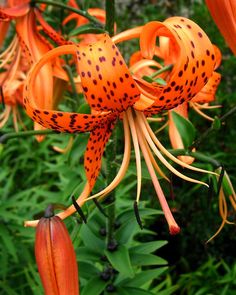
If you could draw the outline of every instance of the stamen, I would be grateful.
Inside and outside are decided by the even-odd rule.
[[[220,226],[216,232],[211,238],[206,241],[206,243],[209,243],[211,241],[220,233],[224,226],[226,222],[227,218],[227,207],[224,206],[227,206],[225,200],[223,192],[223,189],[221,189],[220,194],[219,202],[219,206],[220,214],[222,218],[222,222]],[[224,200],[222,198],[223,196]]]
[[[157,163],[148,145],[146,141],[144,141],[146,148],[149,154],[150,159],[154,168],[159,175],[163,178],[166,179],[169,183],[170,181],[169,179],[161,169]]]
[[[183,162],[174,156],[167,150],[165,148],[157,138],[149,125],[144,115],[142,114],[138,115],[141,117],[143,123],[145,124],[147,131],[150,135],[153,141],[163,154],[164,154],[170,159],[176,163],[184,167],[194,171],[211,174],[216,175],[217,175],[217,173],[198,168],[195,167],[187,164],[188,163]]]
[[[3,90],[2,86],[0,86],[0,90],[1,102],[3,109],[5,109],[5,101],[4,97]]]
[[[17,108],[15,105],[13,108],[12,106],[13,119],[13,123],[15,131],[18,132],[19,130],[17,120],[17,115],[16,108]]]
[[[223,166],[221,166],[220,169],[220,173],[217,185],[217,196],[219,196],[222,185],[223,179],[225,172],[225,170]]]
[[[169,122],[167,121],[166,123],[162,125],[159,129],[156,130],[154,134],[158,134],[160,132],[168,126]]]
[[[128,109],[126,113],[128,118],[130,128],[133,141],[134,148],[136,161],[137,177],[137,192],[136,201],[139,202],[141,191],[141,180],[142,176],[141,163],[141,159],[139,146],[138,142],[137,133],[131,109]]]
[[[159,118],[153,118],[149,117],[146,119],[150,122],[163,122],[165,119],[163,117]]]
[[[164,213],[166,219],[169,226],[169,229],[171,234],[175,234],[179,233],[180,229],[175,220],[171,212],[168,204],[165,197],[160,185],[158,179],[156,175],[150,158],[147,149],[146,150],[145,140],[140,127],[139,129],[137,125],[136,129],[138,134],[138,138],[140,146],[150,175],[155,189],[160,202],[160,204]],[[138,121],[136,118],[136,122]]]
[[[210,121],[214,121],[214,118],[211,117],[207,115],[198,108],[194,103],[190,103],[190,106],[200,115],[206,119]]]
[[[3,116],[0,120],[0,128],[2,128],[8,120],[9,116],[11,112],[12,107],[8,105],[6,105],[6,107],[3,113]]]
[[[139,213],[138,207],[138,203],[139,202],[135,201],[133,207],[134,207],[134,211],[137,223],[138,223],[141,229],[143,229],[143,227],[141,219]]]
[[[75,208],[78,213],[84,222],[85,223],[87,223],[87,219],[78,203],[77,204],[76,200],[74,196],[72,196],[72,201]]]
[[[73,136],[70,136],[69,140],[65,148],[61,148],[57,146],[53,146],[53,149],[58,152],[64,154],[66,154],[71,148],[73,144]]]
[[[17,43],[18,39],[16,38],[14,38],[12,42],[8,48],[0,55],[0,63],[1,61],[0,65],[2,69],[7,63],[11,61],[14,56],[18,42]]]
[[[215,109],[223,107],[221,106],[223,105],[208,105],[208,103],[202,104],[201,104],[194,102],[194,106],[195,105],[200,109]]]
[[[204,185],[208,187],[208,184],[205,183],[191,178],[184,175],[178,171],[168,163],[166,159],[164,158],[160,152],[156,147],[151,138],[149,134],[145,124],[142,118],[141,114],[140,114],[137,112],[136,111],[137,117],[137,121],[139,125],[140,132],[142,132],[142,135],[140,136],[144,136],[149,144],[151,148],[155,154],[164,165],[172,172],[176,175],[183,179],[187,181]]]

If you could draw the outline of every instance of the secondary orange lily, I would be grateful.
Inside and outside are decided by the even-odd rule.
[[[215,62],[214,49],[206,34],[193,22],[185,18],[174,17],[162,22],[151,22],[144,26],[126,31],[112,38],[105,34],[96,43],[88,45],[67,45],[56,48],[47,53],[34,65],[27,78],[24,91],[24,104],[28,115],[35,121],[46,127],[62,132],[91,132],[84,158],[84,164],[87,180],[85,187],[77,201],[80,206],[86,201],[93,188],[101,167],[101,161],[102,155],[113,128],[118,119],[123,119],[125,144],[123,161],[115,179],[101,192],[92,197],[104,197],[117,186],[124,176],[129,164],[132,138],[136,157],[137,175],[137,193],[136,202],[140,199],[142,174],[141,169],[141,151],[144,158],[162,208],[169,226],[170,234],[179,233],[179,227],[174,219],[157,178],[156,172],[166,177],[157,165],[154,155],[170,170],[181,178],[191,182],[205,184],[200,181],[193,179],[182,174],[169,164],[163,155],[184,167],[201,172],[209,172],[188,165],[171,155],[162,145],[156,137],[147,122],[146,117],[175,107],[183,102],[191,100],[204,86],[213,73]],[[65,54],[77,54],[78,69],[84,94],[91,109],[91,114],[68,113],[40,108],[35,95],[35,84],[36,78],[42,67],[56,57]],[[131,74],[115,43],[134,38],[140,38],[140,44],[142,56],[151,61],[154,55],[157,36],[164,36],[171,40],[171,46],[175,49],[173,57],[175,61],[174,66],[167,77],[165,86],[154,83],[149,83],[141,78]],[[73,204],[66,210],[58,214],[63,219],[75,212]],[[37,221],[26,222],[26,225],[36,226]],[[204,78],[200,73],[205,73]]]
[[[71,240],[66,227],[59,217],[53,215],[50,210],[46,210],[46,216],[41,218],[36,229],[35,248],[35,253],[37,265],[44,289],[46,295],[79,295],[79,288],[78,271],[76,257]]]
[[[235,42],[236,36],[236,1],[234,0],[205,0],[207,6],[216,24],[224,38],[226,42],[235,55],[236,55],[236,40]]]
[[[8,21],[14,19],[15,21],[16,35],[13,41],[14,43],[14,50],[8,47],[4,63],[13,62],[9,69],[13,68],[15,74],[21,70],[19,61],[23,58],[28,62],[25,71],[26,73],[33,64],[41,58],[45,53],[51,49],[50,44],[38,33],[36,23],[36,15],[40,15],[39,11],[35,8],[29,6],[29,1],[8,1],[9,8],[0,8],[1,21]],[[36,87],[35,90],[38,96],[38,103],[40,107],[52,109],[54,107],[53,102],[53,74],[52,65],[56,62],[54,61],[47,64],[37,77]],[[35,129],[42,129],[42,126],[35,122]],[[39,141],[43,139],[43,136],[36,136]],[[6,73],[7,76],[11,75],[14,78],[12,73],[8,71]],[[16,51],[19,58],[14,57]],[[4,86],[5,80],[2,86],[4,92]]]

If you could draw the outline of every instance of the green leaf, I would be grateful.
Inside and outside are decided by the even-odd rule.
[[[117,292],[119,292],[116,294],[123,295],[153,295],[155,294],[149,291],[138,288],[127,287],[125,288],[117,288]]]
[[[132,265],[142,266],[155,265],[166,265],[168,262],[164,259],[158,256],[151,254],[144,254],[134,253],[130,253],[130,257]]]
[[[83,224],[81,227],[80,233],[80,237],[83,241],[85,246],[89,248],[90,249],[94,249],[95,244],[96,246],[96,248],[101,251],[105,248],[105,242],[94,234],[87,224]]]
[[[95,265],[89,262],[89,259],[88,262],[80,261],[79,259],[79,272],[80,278],[83,278],[88,280],[92,277],[96,277],[99,272],[99,271],[95,266]]]
[[[16,252],[16,246],[14,242],[13,241],[13,237],[6,228],[2,225],[0,225],[0,235],[2,239],[3,242],[8,250],[9,253],[13,256],[14,262],[18,262],[18,258]]]
[[[146,270],[139,273],[132,279],[129,279],[126,284],[128,286],[140,287],[149,282],[153,280],[154,279],[156,279],[168,269],[168,267],[161,267],[156,269],[150,270]]]
[[[138,253],[147,254],[151,253],[162,247],[167,244],[167,241],[160,240],[158,241],[146,242],[140,245],[132,247],[130,250],[130,251]]]
[[[106,287],[109,282],[107,282],[103,280],[98,277],[94,277],[89,281],[83,289],[81,295],[100,295],[102,292]]]
[[[142,79],[150,83],[154,82],[152,78],[148,76],[143,76]]]
[[[105,255],[106,255],[109,261],[116,270],[120,272],[123,276],[131,278],[134,277],[134,273],[133,269],[131,265],[129,253],[127,248],[123,245],[119,245],[117,250],[111,252],[107,250],[105,251]]]
[[[79,261],[97,261],[101,255],[100,251],[97,251],[96,248],[90,249],[86,247],[79,247],[77,253],[77,257]]]
[[[82,34],[86,34],[91,33],[96,34],[100,34],[106,32],[103,29],[94,27],[92,24],[86,24],[81,26],[80,26],[71,31],[69,35],[70,37],[75,36]]]
[[[175,111],[171,111],[171,114],[174,121],[176,127],[179,132],[183,142],[185,148],[188,148],[193,142],[195,138],[196,134],[196,130],[192,123],[187,119],[182,116],[176,112]]]
[[[165,290],[159,291],[158,292],[158,293],[153,292],[155,293],[153,294],[163,295],[167,295],[174,294],[172,293],[179,289],[179,286],[171,286],[173,287],[165,288]]]
[[[167,84],[167,83],[164,79],[160,78],[156,78],[155,80],[154,78],[154,82],[155,82],[161,85],[166,86]]]
[[[78,111],[79,113],[86,114],[90,114],[91,112],[90,106],[86,103],[84,103],[80,105]]]

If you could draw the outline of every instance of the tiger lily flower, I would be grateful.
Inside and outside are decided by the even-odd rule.
[[[171,171],[183,179],[195,183],[204,183],[186,176],[181,173],[168,163],[165,156],[184,167],[200,172],[209,172],[186,164],[168,152],[156,137],[148,123],[146,117],[171,109],[186,101],[190,100],[201,90],[213,73],[215,62],[214,48],[206,35],[199,26],[186,18],[172,17],[163,22],[150,22],[144,26],[126,31],[111,38],[106,34],[93,44],[85,45],[70,45],[60,46],[46,53],[32,68],[26,80],[24,91],[24,104],[27,114],[35,121],[48,128],[63,132],[75,133],[80,132],[91,132],[84,157],[84,165],[86,173],[87,181],[83,191],[77,200],[78,204],[82,205],[86,200],[95,197],[103,198],[118,185],[124,176],[129,164],[132,138],[136,158],[137,174],[137,193],[136,202],[140,200],[142,174],[141,167],[141,151],[144,158],[162,208],[169,226],[170,234],[177,234],[180,229],[173,216],[163,193],[156,174],[161,172],[155,160],[154,155]],[[63,54],[76,54],[78,63],[78,72],[81,78],[81,83],[86,100],[91,109],[91,114],[84,114],[55,111],[41,108],[38,104],[34,89],[36,79],[42,67],[56,57]],[[150,83],[130,72],[115,43],[139,37],[142,56],[151,62],[155,53],[156,37],[158,36],[171,39],[171,46],[175,49],[173,57],[173,66],[166,79],[166,85],[160,85],[156,83]],[[125,145],[124,150],[124,157],[116,177],[104,190],[89,198],[89,195],[93,188],[100,171],[102,155],[106,144],[118,119],[123,120]],[[73,205],[57,215],[63,219],[75,212]],[[38,221],[28,221],[25,225],[35,226]],[[200,74],[204,72],[204,77]]]
[[[205,0],[207,6],[210,12],[212,17],[216,24],[219,30],[223,36],[226,42],[234,54],[235,56],[236,54],[236,44],[235,40],[236,36],[236,4],[235,0]]]
[[[75,252],[69,235],[65,225],[59,217],[53,215],[50,210],[46,210],[45,217],[42,217],[39,222],[36,229],[35,248],[35,253],[37,265],[44,289],[46,295],[79,295],[78,269]]]

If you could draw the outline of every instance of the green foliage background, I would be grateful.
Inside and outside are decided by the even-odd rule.
[[[142,203],[140,212],[145,228],[142,232],[136,223],[132,208],[135,196],[136,172],[131,163],[127,176],[116,191],[117,203],[117,224],[116,235],[119,245],[118,257],[114,257],[114,252],[107,252],[104,242],[105,218],[91,202],[83,209],[88,218],[88,225],[83,224],[78,216],[70,217],[66,223],[74,243],[79,263],[82,293],[87,295],[106,294],[182,294],[195,295],[206,294],[233,295],[236,289],[235,236],[235,226],[226,225],[221,234],[208,244],[204,242],[214,234],[221,222],[218,212],[218,200],[216,196],[209,198],[207,189],[181,181],[173,176],[174,192],[174,199],[169,198],[172,207],[176,211],[175,215],[182,229],[178,236],[170,237],[164,219],[159,211],[159,207],[149,177],[144,174],[142,190]],[[33,250],[34,238],[34,229],[23,227],[23,221],[38,217],[49,203],[71,204],[71,195],[76,195],[81,191],[85,181],[83,166],[83,156],[88,136],[85,134],[76,136],[71,151],[63,156],[52,149],[52,145],[65,146],[70,135],[50,135],[40,144],[32,137],[9,140],[1,146],[0,157],[0,276],[0,294],[18,295],[23,294],[43,294],[35,263]],[[203,1],[199,0],[155,1],[139,1],[117,1],[117,11],[116,18],[118,31],[143,24],[152,20],[163,20],[170,16],[179,15],[188,17],[199,24],[207,33],[211,40],[222,50],[223,58],[222,64],[218,70],[223,76],[217,95],[217,100],[223,107],[216,112],[219,117],[236,106],[236,59],[226,45],[211,18]],[[232,114],[218,131],[214,131],[202,141],[198,150],[222,163],[236,185],[236,145],[235,114]],[[211,124],[192,112],[190,117],[197,130],[198,138]],[[119,47],[126,58],[137,48],[137,42],[129,42]],[[105,186],[105,166],[96,186],[96,191]],[[160,134],[160,139],[166,147],[170,147],[166,130]],[[4,134],[12,131],[13,127],[10,121],[0,132]],[[102,7],[101,1],[90,1],[90,7]],[[122,129],[118,127],[117,132],[120,137],[120,152],[122,155]],[[21,112],[28,128],[32,129],[32,122]],[[166,195],[170,195],[168,186],[163,182]],[[112,284],[117,286],[114,291],[107,286]],[[145,250],[145,245],[153,245]],[[92,286],[97,286],[96,290],[91,290]],[[121,159],[118,154],[118,166]],[[102,207],[108,206],[105,201]],[[164,266],[167,260],[169,267]],[[103,278],[107,275],[108,279]]]

